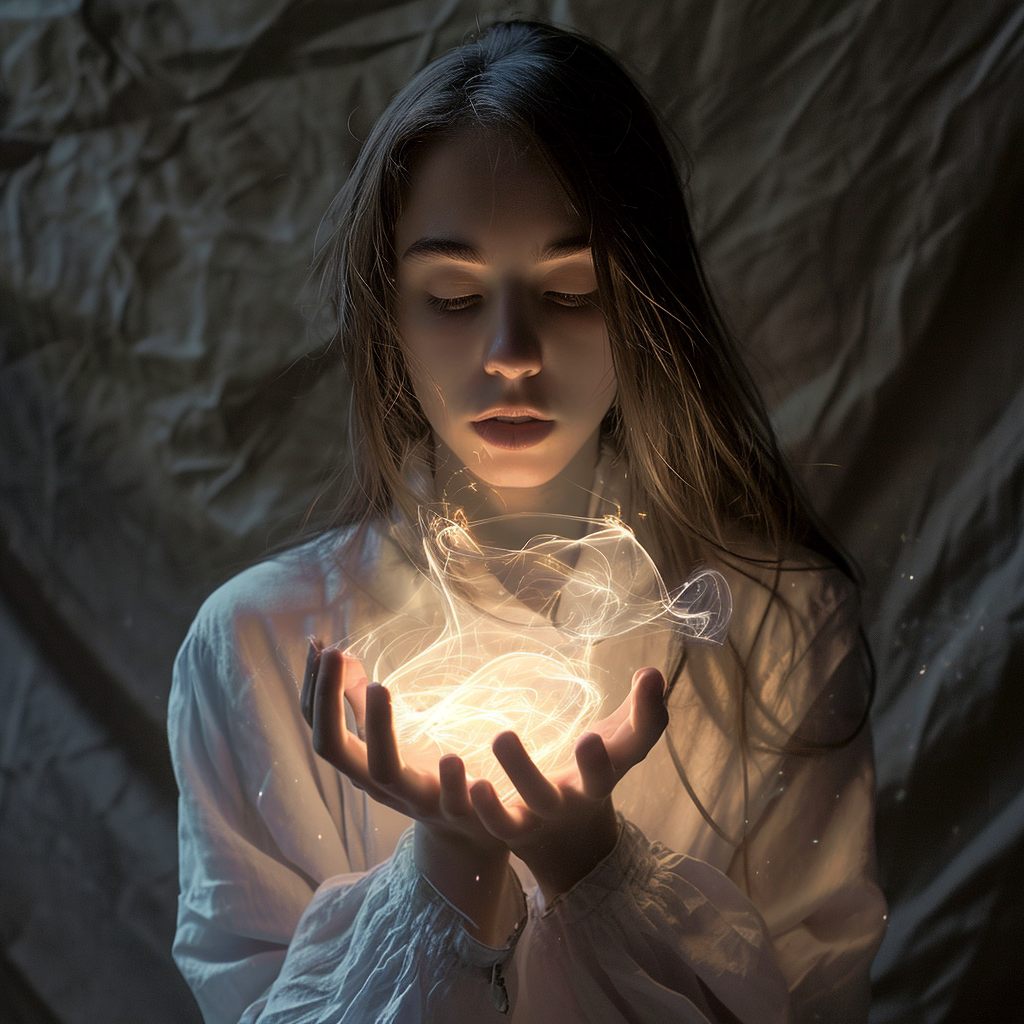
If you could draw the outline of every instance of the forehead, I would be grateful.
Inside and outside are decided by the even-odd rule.
[[[409,186],[396,229],[396,251],[400,258],[413,243],[424,238],[441,238],[468,244],[484,253],[508,249],[540,251],[559,238],[584,233],[584,226],[549,164],[537,145],[525,144],[494,130],[473,129],[429,146],[412,164]]]

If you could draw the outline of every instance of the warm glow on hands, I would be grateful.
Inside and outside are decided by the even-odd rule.
[[[675,593],[669,593],[653,561],[625,525],[613,517],[589,524],[596,528],[578,541],[552,536],[536,537],[520,552],[480,547],[463,520],[425,513],[421,520],[429,577],[444,602],[446,624],[441,634],[410,656],[396,657],[385,627],[357,640],[350,648],[389,690],[397,745],[409,765],[432,771],[442,754],[458,753],[470,778],[491,780],[501,801],[517,792],[505,768],[492,753],[492,741],[503,732],[518,736],[531,763],[542,776],[573,768],[573,743],[590,728],[604,700],[591,661],[594,643],[660,620],[691,640],[720,643],[730,617],[731,603],[726,581],[715,571],[700,572]]]
[[[610,796],[622,776],[646,757],[668,724],[664,677],[651,666],[634,673],[630,695],[611,716],[596,724],[593,730],[580,737],[575,745],[575,764],[552,778],[539,771],[514,733],[503,733],[495,739],[492,749],[518,793],[515,799],[503,802],[489,781],[480,779],[470,787],[471,802],[484,826],[527,864],[548,900],[572,887],[612,851],[619,829]]]

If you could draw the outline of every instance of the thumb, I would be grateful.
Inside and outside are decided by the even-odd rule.
[[[632,683],[630,722],[641,744],[645,747],[644,756],[658,739],[668,724],[669,717],[665,701],[667,685],[664,676],[661,671],[653,667],[646,667],[635,672]]]

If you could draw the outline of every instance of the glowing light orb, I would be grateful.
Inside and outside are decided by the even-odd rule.
[[[488,778],[504,800],[516,791],[491,752],[491,742],[501,731],[516,731],[538,768],[547,775],[570,762],[575,741],[592,726],[605,696],[595,683],[591,657],[596,642],[662,619],[691,641],[722,642],[731,612],[731,599],[725,579],[715,571],[702,571],[670,594],[651,558],[621,520],[585,521],[592,531],[577,541],[549,535],[534,538],[522,549],[514,551],[478,546],[464,520],[423,512],[421,526],[429,578],[443,601],[445,626],[410,654],[404,638],[392,642],[385,627],[353,643],[350,649],[390,691],[396,734],[405,761],[432,769],[442,753],[459,753],[471,778]]]
[[[520,736],[537,765],[547,773],[565,760],[576,739],[591,724],[601,704],[601,694],[572,662],[553,653],[511,652],[484,661],[472,672],[463,662],[456,673],[449,666],[425,676],[405,666],[388,677],[387,685],[391,691],[399,746],[409,761],[432,767],[443,752],[456,752],[462,756],[469,776],[490,779],[504,798],[511,793],[511,786],[491,752],[491,742],[501,731],[512,730]]]

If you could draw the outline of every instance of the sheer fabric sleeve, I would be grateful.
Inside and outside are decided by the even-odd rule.
[[[864,722],[870,695],[867,659],[859,629],[859,609],[855,588],[835,570],[782,573],[779,589],[790,601],[772,608],[749,650],[747,662],[762,680],[746,716],[751,752],[747,769],[748,819],[743,824],[744,841],[726,871],[760,910],[791,993],[793,1022],[854,1024],[867,1020],[870,993],[869,970],[886,928],[886,903],[876,881],[874,834],[874,777],[870,730]]]
[[[294,681],[267,678],[283,674],[279,654],[265,629],[250,623],[247,643],[264,647],[262,679],[244,671],[236,650],[236,620],[208,605],[194,624],[176,660],[169,712],[169,739],[179,787],[179,908],[173,955],[209,1024],[236,1024],[246,1008],[263,997],[279,972],[294,929],[320,881],[350,867],[339,826],[341,797],[338,782],[318,763],[301,730],[306,724],[296,720]]]
[[[511,956],[518,928],[504,949],[491,949],[470,939],[459,916],[414,868],[409,841],[370,871],[376,839],[386,822],[338,772],[315,754],[299,709],[296,667],[303,663],[307,635],[317,624],[291,606],[305,607],[295,588],[286,587],[289,599],[283,614],[271,607],[280,582],[271,573],[252,573],[206,602],[177,657],[169,713],[169,735],[179,788],[180,900],[173,957],[194,993],[207,1024],[253,1024],[257,1021],[420,1021],[426,1007],[442,1007],[457,1020],[507,1019],[494,1005],[509,992],[501,968]],[[525,923],[525,901],[515,885],[507,918]],[[376,844],[388,854],[394,841]]]
[[[260,1015],[244,1017],[247,1024],[366,1024],[423,1024],[430,1021],[506,1022],[516,999],[515,978],[505,976],[526,918],[525,898],[519,885],[510,886],[505,917],[518,922],[504,946],[498,950],[476,941],[466,932],[461,915],[423,878],[414,865],[410,829],[390,859],[367,874],[329,879],[317,892],[301,920],[281,972]]]
[[[520,979],[517,1021],[555,1021],[566,1024],[600,1021],[609,1024],[659,1024],[665,1020],[685,1024],[784,1024],[788,1019],[788,992],[760,915],[734,883],[713,866],[649,841],[636,826],[622,818],[620,838],[615,850],[584,879],[545,908],[538,907],[517,952]]]
[[[792,750],[781,759],[772,783],[775,793],[728,872],[760,908],[791,991],[793,1024],[854,1024],[867,1021],[870,996],[870,967],[886,929],[887,905],[876,880],[874,836],[874,775],[870,732],[866,727],[849,743],[827,751]],[[843,680],[842,675],[862,671],[853,650],[838,667],[831,681],[833,686],[856,685],[856,680]]]

